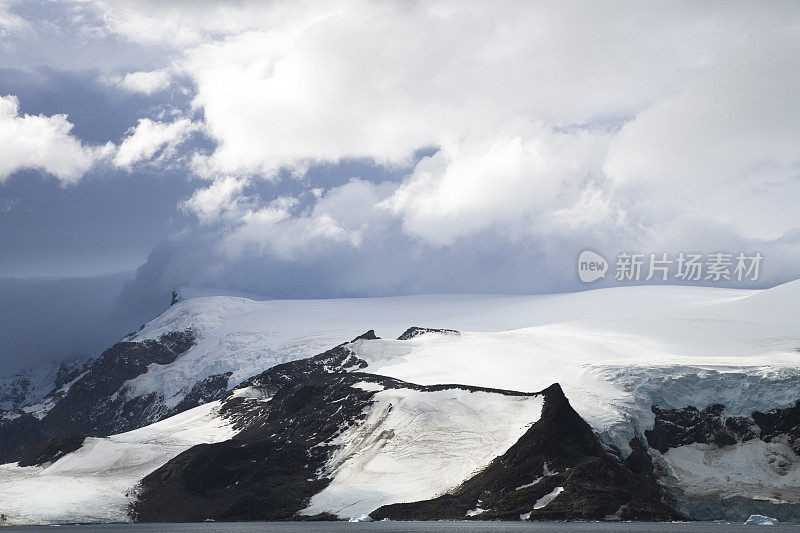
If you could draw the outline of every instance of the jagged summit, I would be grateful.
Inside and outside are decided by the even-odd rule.
[[[380,338],[374,333],[376,332],[372,329],[360,335],[355,338],[350,342],[355,342],[359,340],[375,340]]]

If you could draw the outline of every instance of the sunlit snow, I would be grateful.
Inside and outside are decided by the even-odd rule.
[[[134,487],[142,478],[185,450],[197,444],[228,440],[235,433],[217,413],[220,402],[212,402],[140,429],[106,438],[87,438],[82,447],[51,464],[29,467],[18,467],[16,463],[0,465],[0,510],[10,524],[34,524],[92,522],[128,522],[127,507],[134,499]]]

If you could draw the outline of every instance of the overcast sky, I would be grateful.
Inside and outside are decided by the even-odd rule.
[[[800,276],[800,2],[781,2],[311,2],[101,1],[19,2],[0,0],[0,279],[0,362],[0,368],[97,351],[165,307],[172,289],[183,286],[237,290],[277,297],[369,296],[429,292],[559,292],[619,284],[610,275],[589,287],[578,280],[575,262],[582,249],[594,249],[612,262],[618,253],[760,252],[764,257],[758,281],[707,283],[721,286],[768,287]]]

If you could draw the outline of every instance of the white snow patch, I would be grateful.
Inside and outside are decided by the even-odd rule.
[[[352,387],[360,389],[366,391],[379,391],[384,390],[385,387],[379,383],[368,382],[362,381],[352,385]]]
[[[536,478],[533,482],[526,484],[521,485],[515,488],[515,491],[523,490],[523,489],[531,487],[537,484],[543,479],[545,479],[542,477],[538,477],[540,478]]]
[[[547,505],[560,494],[563,492],[564,488],[559,486],[549,493],[540,498],[535,502],[534,506],[534,510],[538,510],[543,508]]]
[[[542,476],[538,477],[534,481],[530,483],[524,484],[515,488],[515,491],[523,490],[523,489],[531,487],[537,484],[546,477],[556,474],[557,472],[550,471],[546,461],[543,464],[543,471]]]
[[[530,512],[520,514],[520,520],[529,520],[532,513],[532,512],[528,511]]]
[[[266,394],[263,389],[255,387],[244,387],[240,388],[234,389],[231,396],[234,398],[240,398],[253,399],[263,401],[268,401],[272,398]]]
[[[128,521],[127,506],[134,500],[134,486],[144,477],[183,451],[197,444],[217,442],[231,438],[235,433],[227,422],[218,416],[219,402],[211,402],[151,425],[129,432],[104,438],[87,438],[82,447],[49,465],[29,467],[20,467],[15,464],[0,464],[0,513],[6,516],[8,525],[51,524]]]
[[[475,507],[477,508],[467,511],[466,516],[470,517],[479,515],[487,511],[488,510],[480,508],[480,506]]]
[[[486,392],[473,392],[457,389],[425,392],[408,389],[388,389],[375,393],[365,421],[346,430],[330,443],[339,446],[330,458],[323,475],[333,477],[331,484],[312,498],[309,506],[302,513],[311,515],[326,511],[342,517],[369,512],[383,505],[432,498],[460,484],[513,445],[540,416],[543,400],[541,396],[510,396]]]
[[[531,306],[546,296],[430,295],[386,298],[365,298],[310,300],[276,300],[258,301],[240,297],[222,296],[205,296],[178,302],[129,339],[135,341],[157,338],[165,333],[192,329],[199,341],[175,362],[167,365],[155,365],[144,374],[126,382],[129,397],[134,397],[151,393],[163,394],[168,407],[177,405],[196,382],[216,374],[232,372],[228,387],[234,387],[247,378],[278,364],[314,355],[354,338],[370,329],[376,329],[380,334],[395,338],[413,324],[445,324],[453,328],[494,331],[528,325]],[[446,335],[426,335],[422,337],[442,337]]]

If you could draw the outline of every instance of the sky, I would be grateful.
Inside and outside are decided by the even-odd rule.
[[[182,287],[238,291],[282,298],[317,298],[451,292],[546,293],[647,282],[643,279],[614,279],[620,254],[689,254],[761,255],[758,279],[700,279],[691,283],[727,287],[765,288],[800,277],[800,6],[796,1],[655,2],[615,1],[516,2],[92,1],[0,1],[0,318],[0,372],[33,363],[95,353],[165,308],[172,290]],[[608,274],[588,284],[579,279],[577,260],[583,250],[593,250],[608,262]],[[671,273],[648,282],[683,283]]]

